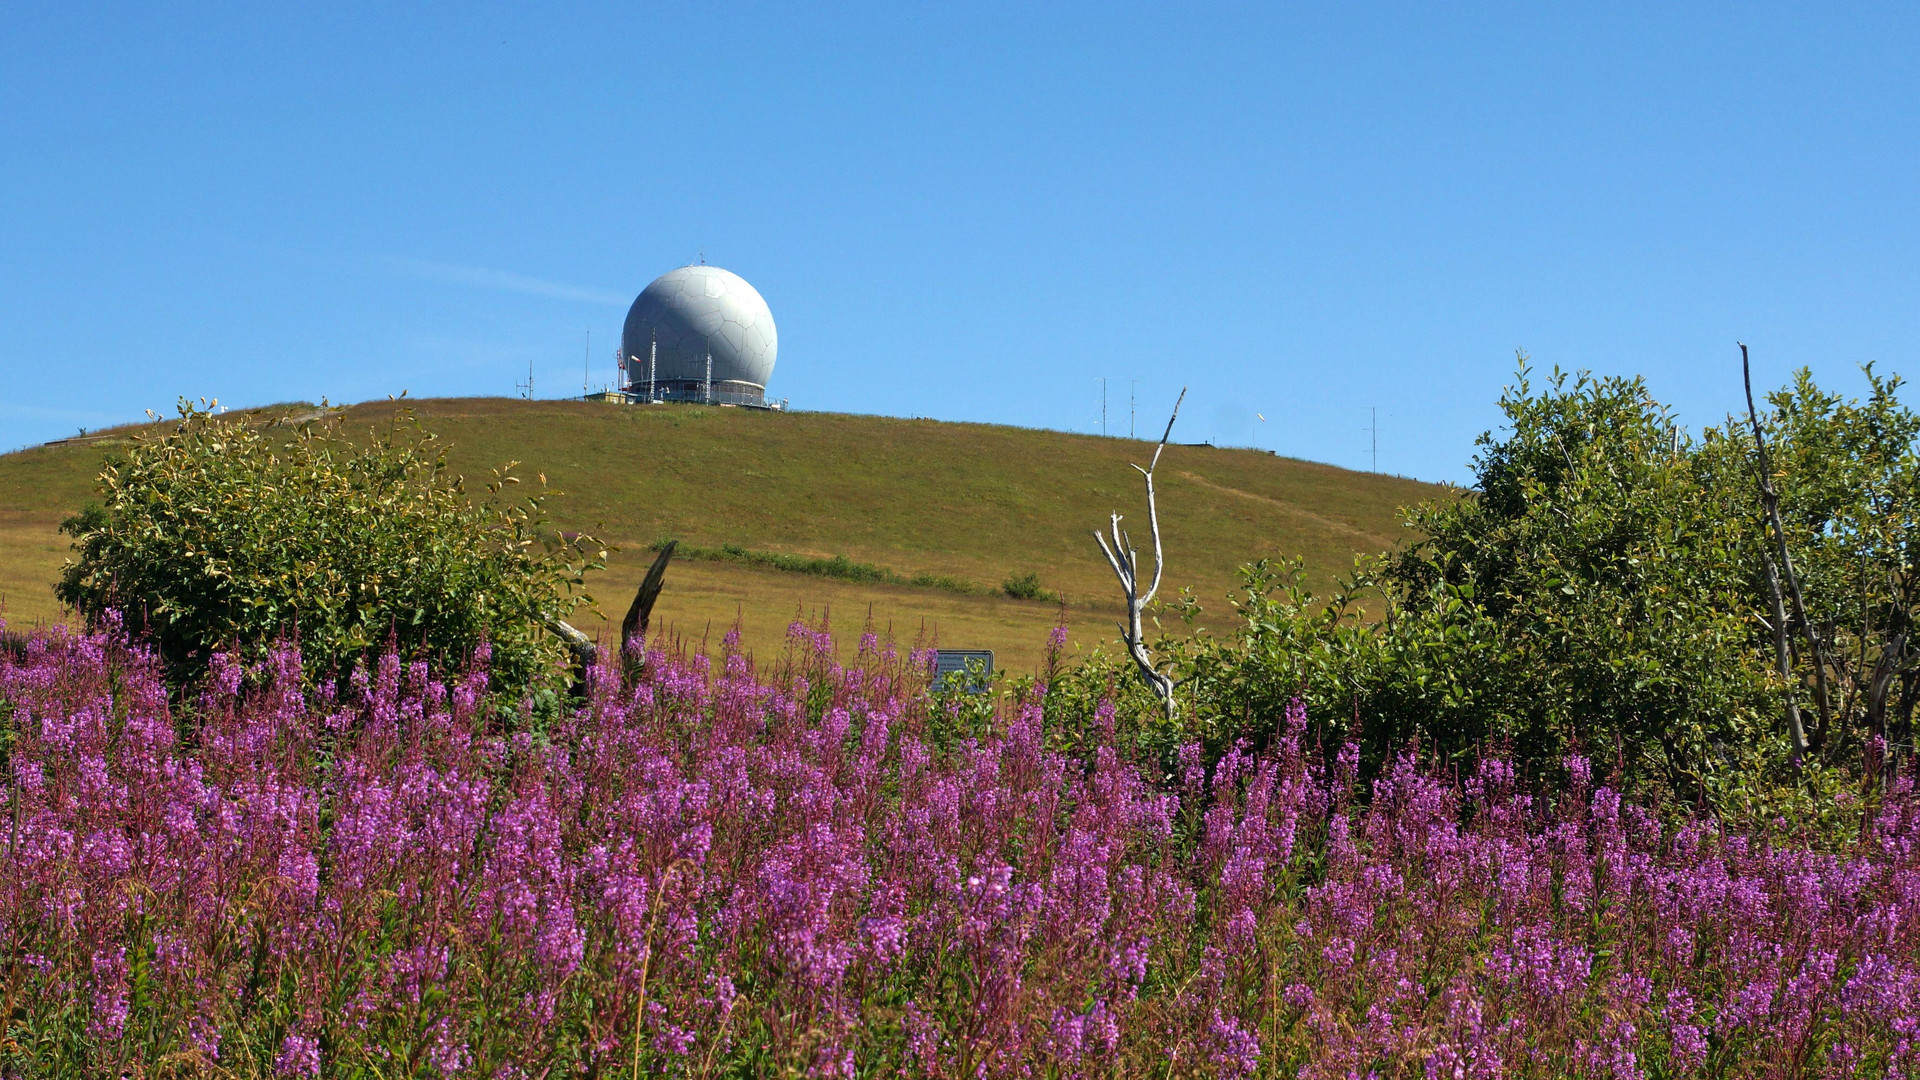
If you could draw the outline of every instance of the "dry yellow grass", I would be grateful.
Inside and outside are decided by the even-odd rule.
[[[57,534],[58,516],[0,511],[0,616],[15,626],[58,619],[60,613],[50,587],[67,552],[67,538]]]
[[[717,642],[738,619],[742,626],[742,641],[763,656],[782,650],[788,625],[797,617],[811,622],[827,617],[843,650],[850,651],[859,632],[870,623],[883,639],[890,636],[903,650],[921,640],[952,648],[994,648],[998,667],[1027,673],[1039,668],[1047,635],[1060,616],[1059,606],[992,596],[971,596],[907,587],[870,585],[724,564],[683,561],[673,563],[653,618],[653,633],[676,636],[692,643]],[[604,598],[599,616],[584,612],[575,622],[590,635],[611,640],[645,566],[621,560],[600,579],[594,594]],[[1111,619],[1086,611],[1070,611],[1070,637],[1090,644],[1111,629]]]

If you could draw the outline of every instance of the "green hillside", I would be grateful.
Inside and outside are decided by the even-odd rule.
[[[1127,514],[1139,544],[1145,544],[1144,503],[1130,461],[1145,461],[1149,443],[1010,427],[838,414],[500,399],[445,399],[411,403],[424,423],[451,443],[454,463],[472,478],[512,459],[529,480],[539,473],[567,494],[551,504],[560,527],[594,532],[620,548],[591,590],[609,618],[618,619],[659,538],[674,537],[717,556],[726,545],[754,554],[752,561],[677,560],[657,611],[676,632],[698,638],[743,618],[749,644],[772,648],[794,613],[828,610],[842,629],[871,618],[903,639],[934,632],[944,645],[996,648],[1012,666],[1032,663],[1059,604],[1006,598],[999,588],[1008,577],[1029,574],[1065,600],[1077,632],[1104,636],[1118,607],[1112,577],[1089,535],[1114,510]],[[1222,608],[1236,565],[1259,556],[1301,555],[1321,585],[1349,567],[1355,551],[1383,549],[1399,540],[1398,507],[1442,492],[1439,487],[1242,450],[1176,445],[1167,449],[1158,474],[1168,565],[1164,597],[1190,586],[1209,607]],[[57,521],[87,500],[100,461],[125,431],[0,456],[0,609],[14,623],[59,617],[49,588],[67,551]],[[853,581],[770,568],[766,554],[843,558],[882,571],[885,581]],[[388,422],[397,406],[382,402],[352,407],[343,417],[349,431]],[[941,578],[946,587],[900,584],[915,579]]]

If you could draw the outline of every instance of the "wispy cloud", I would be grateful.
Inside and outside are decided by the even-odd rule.
[[[508,271],[403,258],[389,258],[383,261],[390,270],[408,276],[502,291],[507,291],[591,304],[626,307],[632,298],[612,291],[549,281]]]

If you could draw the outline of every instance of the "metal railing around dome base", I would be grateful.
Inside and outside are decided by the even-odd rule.
[[[763,388],[752,384],[731,381],[713,383],[710,388],[705,382],[690,380],[660,380],[653,388],[652,399],[661,402],[707,404],[777,409],[782,408],[785,402],[768,402]],[[646,403],[649,399],[649,386],[644,382],[627,385],[622,392],[624,398],[631,403]]]

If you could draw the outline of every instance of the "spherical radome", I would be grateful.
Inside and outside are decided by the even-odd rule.
[[[717,392],[758,398],[770,379],[777,352],[777,333],[770,309],[757,290],[740,276],[719,267],[701,264],[680,267],[658,277],[642,291],[628,312],[621,337],[630,387],[644,390],[650,378],[669,396],[688,396],[693,385],[704,385],[708,378],[707,361],[711,354],[711,383]]]

